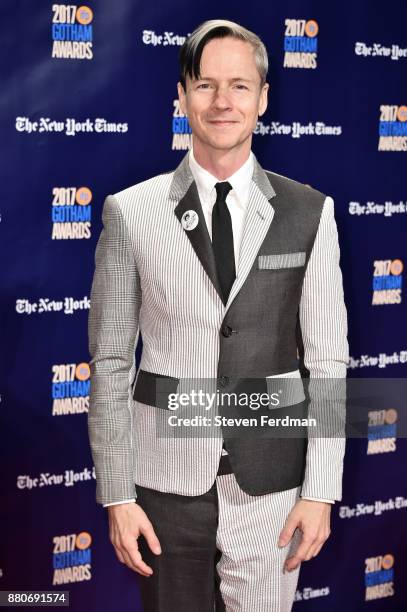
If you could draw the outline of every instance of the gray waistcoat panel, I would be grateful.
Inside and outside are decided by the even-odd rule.
[[[227,336],[221,335],[221,347],[219,361],[219,376],[244,376],[263,377],[291,371],[298,368],[296,331],[298,310],[306,267],[312,250],[320,219],[325,196],[321,193],[295,182],[271,173],[266,173],[277,194],[271,201],[276,212],[249,274],[226,314],[222,327],[228,327],[234,331]]]
[[[304,276],[317,231],[325,197],[322,193],[272,173],[266,173],[277,195],[271,200],[276,213],[247,278],[227,312],[221,328],[218,379],[223,392],[232,392],[234,388],[233,377],[259,378],[304,369],[296,351],[302,356],[301,335],[298,319],[298,311]],[[241,488],[249,494],[256,495],[293,488],[301,484],[304,476],[307,441],[305,437],[291,438],[228,438],[225,434],[225,444],[234,473]]]

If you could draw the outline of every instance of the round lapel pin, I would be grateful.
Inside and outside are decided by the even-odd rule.
[[[196,211],[191,209],[187,211],[182,215],[181,219],[181,223],[183,228],[188,231],[193,230],[198,224],[199,219],[198,215]]]

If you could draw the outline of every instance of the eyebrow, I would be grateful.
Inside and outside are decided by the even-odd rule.
[[[228,80],[232,82],[238,81],[249,82],[253,82],[253,79],[249,79],[241,77],[235,77],[231,79]],[[196,81],[216,81],[216,79],[211,77],[205,77],[201,76],[198,80],[197,78]]]

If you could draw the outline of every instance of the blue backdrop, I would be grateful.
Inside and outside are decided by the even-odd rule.
[[[349,323],[350,360],[349,377],[405,377],[407,369],[406,295],[404,287],[406,252],[407,70],[406,3],[400,2],[301,0],[206,3],[103,0],[84,6],[22,0],[1,1],[1,127],[3,155],[0,210],[2,293],[1,427],[0,589],[70,590],[72,610],[141,610],[137,575],[118,562],[108,537],[107,511],[95,504],[95,481],[87,434],[89,384],[87,321],[96,242],[101,229],[101,210],[105,196],[156,174],[175,169],[190,144],[190,130],[177,105],[178,51],[185,37],[202,21],[213,18],[233,19],[260,35],[270,52],[270,105],[257,127],[252,146],[263,167],[311,185],[334,198]],[[407,490],[404,467],[407,457],[406,441],[397,435],[398,411],[389,399],[387,407],[372,405],[367,438],[347,441],[343,499],[333,507],[332,536],[314,561],[303,562],[294,611],[407,610],[406,514]]]

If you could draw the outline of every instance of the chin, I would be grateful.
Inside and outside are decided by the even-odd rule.
[[[225,135],[223,136],[219,135],[218,137],[209,139],[208,144],[215,148],[222,149],[226,149],[224,150],[230,149],[240,144],[241,140],[235,137],[231,138],[230,135]]]

